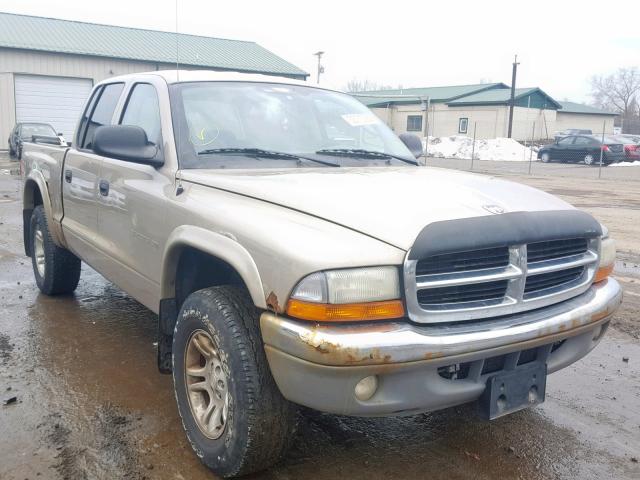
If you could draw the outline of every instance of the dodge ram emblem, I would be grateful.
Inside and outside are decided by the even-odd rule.
[[[483,208],[489,212],[493,214],[500,214],[505,213],[505,209],[497,205],[493,205],[492,204],[488,205],[483,205]]]

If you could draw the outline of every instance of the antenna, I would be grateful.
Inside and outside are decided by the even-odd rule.
[[[175,175],[176,181],[176,188],[175,195],[178,196],[184,192],[184,188],[182,182],[180,164],[180,146],[182,141],[181,136],[181,120],[177,120],[177,138],[175,139],[176,149],[176,154],[177,170]],[[176,50],[176,81],[179,82],[179,44],[178,21],[178,0],[175,0],[175,28]]]
[[[176,50],[176,73],[177,81],[179,81],[179,45],[178,22],[178,0],[175,0],[175,28]]]

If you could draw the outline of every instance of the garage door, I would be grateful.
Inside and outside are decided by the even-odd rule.
[[[67,141],[71,141],[76,124],[80,117],[82,108],[92,88],[92,81],[88,79],[58,77],[31,75],[15,75],[15,88],[16,116],[17,122],[38,122],[51,124],[57,132],[63,133]]]

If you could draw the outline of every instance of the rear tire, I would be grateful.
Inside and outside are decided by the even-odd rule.
[[[259,313],[245,290],[234,286],[209,287],[193,293],[184,301],[174,330],[172,354],[174,387],[179,411],[186,434],[195,452],[205,465],[222,477],[235,477],[264,469],[275,463],[287,450],[295,431],[297,416],[296,407],[283,398],[270,372],[258,327]]]
[[[46,216],[42,205],[38,205],[33,211],[31,219],[29,234],[30,248],[33,270],[37,285],[41,292],[47,295],[67,294],[73,292],[78,285],[81,271],[81,260],[69,251],[55,244],[50,233]]]

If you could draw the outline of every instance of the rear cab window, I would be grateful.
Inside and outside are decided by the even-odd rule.
[[[78,147],[81,149],[91,150],[92,146],[93,136],[96,129],[100,126],[112,124],[112,118],[124,87],[124,83],[114,83],[105,85],[101,90],[94,95],[96,101],[92,98],[88,105],[87,110],[81,121],[81,128],[78,133],[83,137],[78,142]]]

